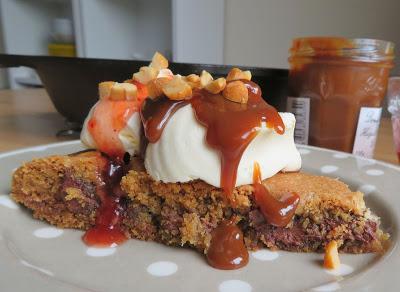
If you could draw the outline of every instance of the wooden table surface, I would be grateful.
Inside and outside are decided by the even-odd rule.
[[[44,89],[25,89],[23,90],[0,90],[0,152],[11,150],[19,148],[54,142],[64,141],[77,138],[59,137],[55,136],[58,131],[66,128],[64,117],[57,113]],[[394,148],[391,123],[389,118],[383,118],[381,124],[377,141],[374,158],[380,160],[392,163],[397,164],[397,156]]]

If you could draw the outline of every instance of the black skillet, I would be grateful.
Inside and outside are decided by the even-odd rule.
[[[13,67],[24,66],[32,68],[36,70],[56,109],[62,115],[70,122],[77,123],[82,123],[89,110],[98,99],[97,86],[99,82],[109,80],[121,82],[132,77],[132,73],[138,71],[140,67],[148,65],[150,61],[117,60],[85,58],[76,58],[41,56],[16,55],[0,54],[0,67]],[[252,74],[252,80],[259,84],[262,90],[265,99],[279,110],[283,112],[285,105],[285,98],[287,94],[287,89],[288,71],[284,69],[275,69],[239,66],[244,70],[251,70]],[[233,66],[222,65],[171,63],[169,67],[175,74],[187,75],[193,73],[199,74],[202,70],[206,70],[216,77],[225,76]]]

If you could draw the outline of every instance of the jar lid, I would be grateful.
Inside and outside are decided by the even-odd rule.
[[[297,38],[293,40],[290,50],[291,57],[341,57],[350,58],[357,61],[372,62],[392,61],[394,58],[394,44],[391,42],[382,40],[358,38],[351,39],[339,37],[305,37],[303,38]]]

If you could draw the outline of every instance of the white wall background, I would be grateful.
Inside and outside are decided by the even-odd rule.
[[[163,0],[137,0],[133,1],[127,0],[85,0],[75,2],[79,7],[79,12],[81,17],[79,30],[82,35],[78,35],[78,52],[80,43],[81,47],[80,56],[99,58],[130,59],[150,59],[156,49],[170,58],[171,55],[172,37],[171,26],[172,28],[171,13],[171,1]]]
[[[225,0],[225,24],[224,63],[231,64],[287,68],[288,50],[291,44],[291,40],[296,37],[307,36],[328,36],[361,37],[389,40],[396,43],[396,58],[400,63],[400,0],[256,0]],[[400,74],[400,69],[397,65],[393,73]]]
[[[172,0],[173,52],[174,61],[194,63],[201,63],[222,64],[224,60],[223,56],[224,52],[224,0]]]

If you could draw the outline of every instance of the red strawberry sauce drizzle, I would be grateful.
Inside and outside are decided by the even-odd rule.
[[[126,173],[127,167],[123,160],[118,158],[111,158],[103,154],[98,154],[98,167],[96,187],[96,192],[101,202],[101,204],[97,211],[95,225],[88,229],[83,236],[83,240],[88,246],[107,247],[118,245],[127,240],[127,238],[121,227],[121,221],[123,217],[124,209],[121,199],[124,194],[120,187],[120,182],[122,178]]]
[[[83,236],[83,240],[88,246],[105,247],[118,245],[127,240],[127,237],[121,228],[121,222],[124,210],[123,205],[121,202],[123,193],[120,187],[120,182],[122,178],[126,173],[127,167],[124,162],[125,150],[118,136],[121,130],[125,128],[129,119],[134,113],[138,111],[143,101],[147,96],[147,87],[137,81],[130,81],[138,87],[138,95],[136,100],[114,100],[104,99],[100,100],[94,109],[92,118],[88,121],[88,129],[97,146],[98,150],[105,154],[98,155],[98,168],[97,175],[96,192],[100,199],[101,204],[97,211],[95,225],[87,230]]]

